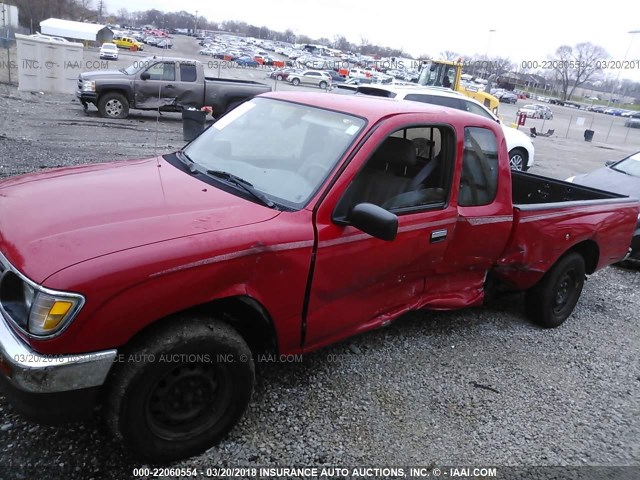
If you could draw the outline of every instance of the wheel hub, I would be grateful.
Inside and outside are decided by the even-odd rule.
[[[205,430],[218,421],[222,413],[224,405],[227,400],[227,395],[221,394],[220,380],[216,372],[215,366],[207,364],[181,364],[168,371],[156,384],[151,391],[147,401],[147,417],[150,427],[160,436],[173,439],[193,435]]]
[[[123,107],[121,103],[117,100],[114,99],[107,101],[105,109],[107,113],[111,116],[118,116],[121,112]]]
[[[554,310],[557,313],[565,307],[569,301],[575,289],[575,281],[573,276],[569,272],[563,276],[558,285],[556,292]]]

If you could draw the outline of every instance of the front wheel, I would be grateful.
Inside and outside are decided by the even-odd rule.
[[[249,403],[254,381],[254,365],[250,349],[240,335],[228,325],[206,317],[195,316],[191,318],[177,318],[174,324],[167,324],[132,345],[123,355],[122,363],[117,364],[110,378],[106,409],[107,424],[115,435],[122,440],[126,449],[138,457],[157,463],[164,463],[195,455],[213,446],[239,421]]]
[[[98,110],[102,117],[117,119],[123,119],[127,117],[129,112],[129,102],[123,94],[115,92],[108,92],[102,95],[101,94],[98,104]]]
[[[554,328],[560,326],[569,316],[573,311],[581,294],[585,279],[585,260],[580,254],[573,252],[562,257],[544,276],[538,283],[527,292],[526,299],[526,311],[529,318],[543,327],[548,328]]]
[[[319,84],[319,88],[325,90],[327,86],[327,82],[323,81],[322,80]]]
[[[292,83],[294,86],[298,86],[300,84],[300,80],[298,78],[294,78],[292,81]]]

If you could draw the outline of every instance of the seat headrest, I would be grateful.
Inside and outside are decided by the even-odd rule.
[[[388,137],[377,149],[370,161],[370,165],[376,167],[381,167],[387,164],[400,167],[410,167],[416,165],[417,161],[415,147],[412,141],[403,138],[393,137]]]

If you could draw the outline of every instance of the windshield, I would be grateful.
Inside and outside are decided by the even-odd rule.
[[[107,50],[117,50],[117,46],[114,44],[104,44],[103,46],[102,44],[102,49]]]
[[[121,70],[128,75],[133,75],[135,74],[144,68],[149,66],[150,64],[151,66],[150,59],[148,59],[141,61],[137,61],[125,69]]]
[[[203,171],[210,170],[226,172],[251,183],[255,189],[265,194],[275,202],[293,208],[302,208],[320,186],[366,123],[363,119],[346,114],[272,99],[256,98],[241,105],[220,119],[184,149],[184,153]]]
[[[640,177],[640,152],[639,152],[617,163],[610,168],[633,176]]]

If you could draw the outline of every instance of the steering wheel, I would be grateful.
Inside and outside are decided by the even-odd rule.
[[[327,166],[320,162],[316,161],[311,161],[304,164],[298,169],[298,173],[303,177],[311,184],[315,184],[326,175],[327,171]]]

